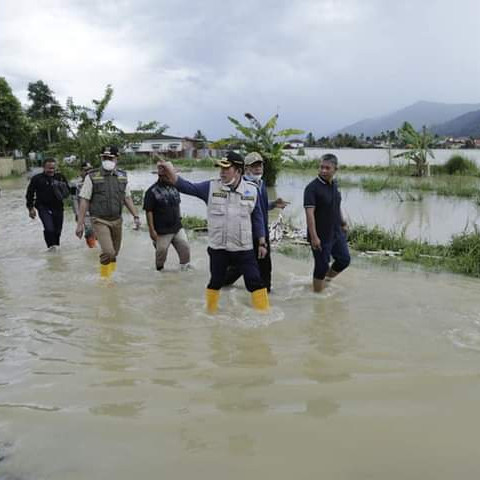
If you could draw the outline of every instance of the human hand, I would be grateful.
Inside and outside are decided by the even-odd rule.
[[[83,223],[78,223],[76,227],[75,233],[78,238],[81,239],[83,235],[84,231],[84,227]]]
[[[35,219],[36,217],[36,210],[35,208],[31,208],[30,210],[29,208],[29,216],[31,219]]]
[[[316,234],[315,236],[311,238],[310,242],[312,249],[317,250],[321,250],[321,242],[318,236]]]
[[[152,241],[156,244],[157,238],[158,240],[158,236],[156,232],[157,231],[151,230],[150,230],[150,237]]]
[[[349,227],[347,223],[348,222],[342,222],[341,227],[342,230],[345,234],[348,233]]]
[[[133,229],[135,230],[139,230],[141,224],[139,216],[134,216],[134,225]]]
[[[268,253],[268,249],[266,245],[260,245],[258,249],[258,259],[262,259],[266,257]]]
[[[290,202],[286,201],[281,198],[277,198],[275,201],[275,207],[277,208],[284,209],[288,204],[289,206]]]

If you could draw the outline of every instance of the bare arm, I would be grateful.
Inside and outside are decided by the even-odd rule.
[[[82,238],[82,237],[84,230],[84,223],[87,210],[88,212],[90,201],[84,198],[80,198],[80,201],[78,210],[77,221],[76,232],[75,232],[78,238]]]
[[[125,197],[124,202],[125,205],[134,218],[138,218],[138,213],[136,208],[131,197]]]
[[[310,237],[310,242],[313,249],[321,249],[321,242],[317,234],[316,229],[315,214],[314,216],[315,211],[314,207],[305,207],[307,226]]]

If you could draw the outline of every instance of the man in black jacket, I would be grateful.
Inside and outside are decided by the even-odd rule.
[[[35,219],[38,211],[38,214],[44,226],[44,237],[47,247],[52,250],[59,246],[63,223],[63,200],[69,196],[69,189],[67,180],[63,175],[55,171],[57,161],[53,158],[46,158],[43,163],[43,172],[32,177],[27,189],[26,196],[26,204],[30,218]]]

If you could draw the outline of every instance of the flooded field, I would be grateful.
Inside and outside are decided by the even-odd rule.
[[[466,230],[472,231],[475,225],[480,226],[480,207],[471,199],[438,196],[433,194],[423,194],[423,200],[418,202],[408,201],[400,202],[398,196],[392,189],[376,193],[363,192],[360,188],[342,188],[343,209],[347,218],[350,222],[400,231],[405,229],[407,237],[411,239],[422,239],[432,243],[447,243],[453,235]],[[284,216],[300,227],[306,227],[303,205],[303,188],[315,177],[313,172],[289,172],[280,175],[276,187],[269,190],[270,199],[281,196],[292,204],[284,210]],[[203,203],[193,197],[182,196],[182,210],[185,214],[205,217],[206,211]],[[133,188],[144,189],[154,181],[155,177],[148,171],[133,171],[130,176]],[[185,177],[195,182],[214,177],[215,169],[187,171]],[[367,175],[347,173],[345,177],[351,180],[361,178]],[[272,212],[272,219],[279,212],[276,210]]]
[[[308,147],[304,149],[305,156],[298,156],[299,161],[303,158],[314,159],[320,158],[320,156],[326,153],[333,153],[338,156],[341,165],[357,166],[388,165],[392,158],[396,163],[395,155],[405,151],[401,149],[392,149],[389,157],[389,152],[387,148],[365,149],[350,149],[346,148],[338,149],[329,149],[314,147]],[[480,149],[433,149],[434,158],[430,160],[430,164],[440,165],[445,163],[453,154],[460,154],[472,160],[480,165]],[[299,150],[292,150],[291,153],[295,156]]]
[[[479,280],[454,275],[390,270],[354,258],[352,266],[319,296],[310,292],[312,263],[275,254],[272,308],[268,314],[255,313],[242,283],[222,292],[219,315],[209,316],[204,312],[203,295],[208,275],[205,237],[191,236],[194,270],[180,273],[174,252],[170,252],[165,272],[155,272],[153,250],[145,226],[137,233],[126,216],[124,242],[113,282],[105,283],[98,279],[98,251],[87,249],[84,242],[75,238],[73,216],[68,212],[60,252],[46,253],[39,221],[29,220],[24,203],[25,178],[0,182],[0,235],[3,243],[0,253],[0,479],[174,479],[317,478],[385,480],[475,478],[479,470],[477,414],[480,391],[480,315],[478,311]],[[408,225],[409,235],[424,234],[437,242],[462,229],[466,218],[478,218],[473,202],[436,198],[413,205],[397,204],[386,194],[372,195],[353,189],[344,191],[345,209],[352,221]],[[289,214],[303,222],[301,191],[310,177],[291,173],[281,178],[275,192],[292,202]],[[131,173],[132,188],[145,188],[156,178],[145,170]],[[196,199],[182,197],[183,212],[203,216],[206,208]],[[186,173],[194,180],[212,176],[214,171]]]

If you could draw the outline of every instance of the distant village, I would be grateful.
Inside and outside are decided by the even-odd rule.
[[[184,157],[189,158],[217,157],[223,151],[214,147],[214,143],[203,138],[173,136],[161,134],[128,144],[124,150],[124,154],[149,156],[153,154],[160,154],[172,158]],[[377,136],[369,137],[341,134],[331,137],[322,137],[317,140],[309,133],[305,139],[296,138],[288,140],[285,145],[285,150],[296,150],[298,155],[302,155],[302,150],[309,148],[379,148],[383,149],[394,148],[405,148],[393,132],[389,132]],[[480,138],[462,137],[437,138],[436,148],[443,149],[471,149],[480,148]]]

